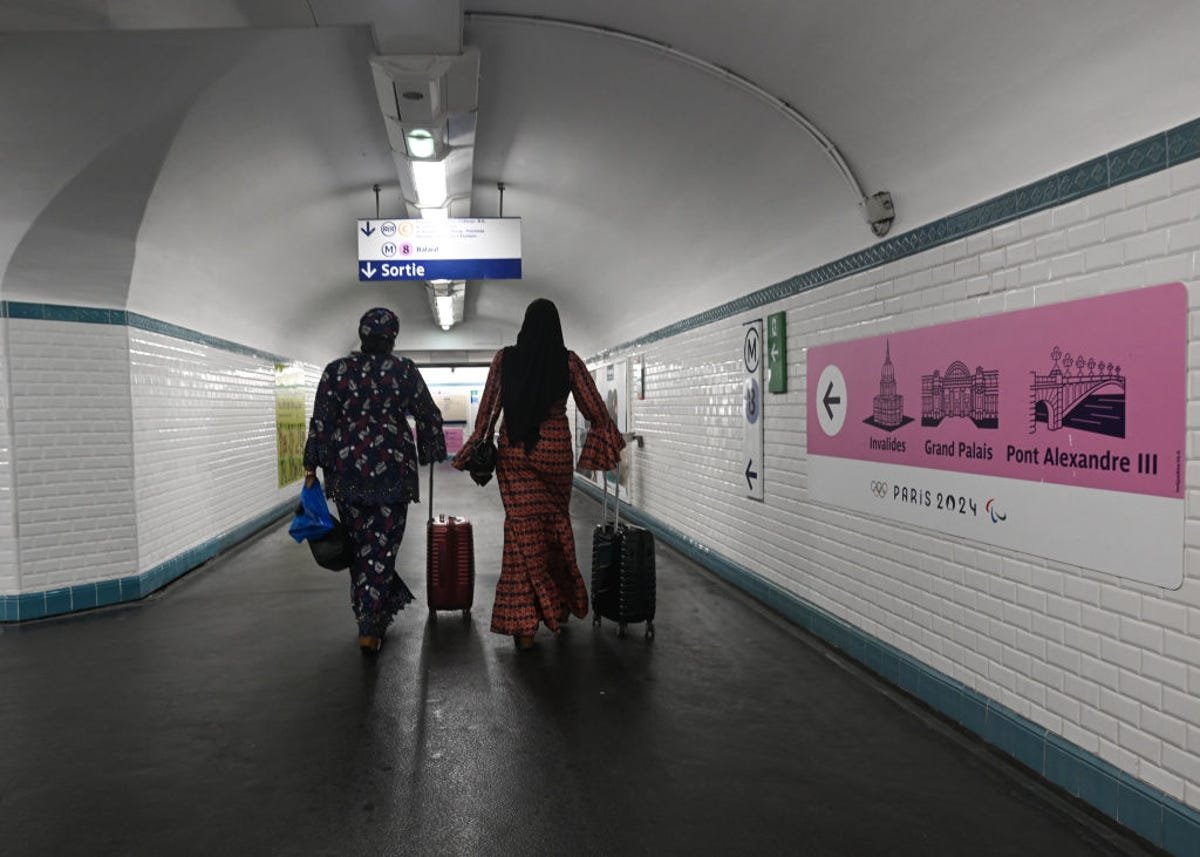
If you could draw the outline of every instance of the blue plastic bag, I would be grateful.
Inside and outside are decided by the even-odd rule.
[[[302,488],[295,516],[289,528],[289,533],[298,544],[305,539],[318,540],[327,535],[334,527],[334,522],[319,480],[314,479],[313,486]]]

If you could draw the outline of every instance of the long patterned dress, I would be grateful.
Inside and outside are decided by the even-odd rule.
[[[510,444],[501,425],[496,472],[505,512],[503,556],[490,630],[505,635],[534,635],[540,622],[556,633],[560,626],[559,617],[568,611],[581,618],[588,612],[588,594],[578,566],[569,512],[573,473],[572,447],[565,398],[553,404],[540,426],[540,439],[530,454],[519,444]],[[624,442],[583,362],[572,352],[568,352],[570,388],[579,409],[592,425],[580,456],[580,468],[606,471],[617,466]],[[501,372],[503,349],[493,359],[472,435],[452,463],[458,470],[468,469],[474,445],[490,433],[495,411],[501,407]]]
[[[357,352],[328,364],[318,386],[304,458],[306,468],[322,467],[326,493],[335,500],[355,551],[350,570],[352,604],[362,635],[382,636],[395,613],[414,600],[411,592],[395,571],[396,554],[404,534],[408,504],[418,496],[418,464],[445,460],[446,454],[441,415],[415,365],[409,359],[392,354],[376,355]],[[416,444],[406,419],[411,415],[417,424]]]

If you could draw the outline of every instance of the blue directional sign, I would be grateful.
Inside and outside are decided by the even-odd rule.
[[[462,218],[442,220],[364,220],[358,222],[358,280],[363,281],[388,280],[417,280],[518,279],[522,276],[521,257],[521,222],[519,218]]]
[[[520,259],[439,260],[392,262],[359,261],[359,281],[390,280],[432,280],[437,279],[456,280],[479,279],[521,279],[522,271]]]

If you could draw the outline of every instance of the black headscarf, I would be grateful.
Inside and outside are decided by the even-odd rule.
[[[527,452],[531,452],[540,438],[540,425],[552,404],[565,398],[569,391],[568,361],[557,308],[550,300],[540,298],[529,304],[516,344],[505,349],[501,375],[505,431],[511,444],[522,444]]]

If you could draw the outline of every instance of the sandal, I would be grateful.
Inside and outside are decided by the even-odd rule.
[[[383,639],[381,636],[367,635],[359,635],[358,640],[358,644],[361,651],[365,654],[376,654],[382,649]]]
[[[514,644],[519,651],[531,651],[534,647],[534,639],[533,635],[514,635]]]

